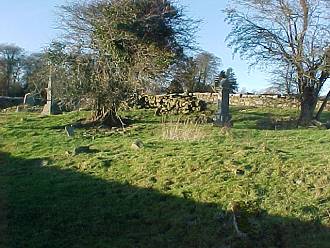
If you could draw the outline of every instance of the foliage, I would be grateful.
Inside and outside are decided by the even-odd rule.
[[[217,77],[216,76],[215,82],[215,86],[218,87],[219,87],[222,81],[223,80],[227,80],[229,84],[229,87],[230,93],[236,93],[238,90],[238,85],[237,80],[232,68],[228,68],[225,72],[223,69]]]
[[[121,102],[126,99],[135,90],[146,87],[154,79],[168,68],[174,62],[176,58],[182,55],[184,48],[189,48],[193,30],[193,22],[185,17],[181,9],[168,0],[141,0],[137,1],[129,0],[115,0],[111,1],[91,1],[87,3],[62,6],[63,14],[62,22],[68,31],[69,48],[77,54],[77,59],[82,54],[90,59],[91,72],[85,79],[87,87],[86,93],[95,101],[95,121],[108,122],[109,125],[114,125],[107,118],[113,118]]]

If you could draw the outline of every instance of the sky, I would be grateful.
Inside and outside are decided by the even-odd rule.
[[[184,6],[188,16],[202,20],[197,35],[197,42],[202,50],[210,52],[214,54],[222,60],[222,70],[232,66],[237,77],[240,89],[245,88],[250,91],[263,89],[269,87],[270,83],[268,79],[270,76],[266,73],[261,72],[259,68],[253,69],[249,69],[248,62],[240,59],[237,54],[233,57],[232,50],[226,46],[225,38],[230,31],[230,27],[224,21],[225,15],[221,12],[226,6],[228,0],[176,0],[179,4]],[[62,5],[71,0],[0,0],[0,43],[4,43],[15,44],[23,48],[28,52],[37,52],[45,48],[50,41],[59,35],[59,30],[57,30],[56,6]]]

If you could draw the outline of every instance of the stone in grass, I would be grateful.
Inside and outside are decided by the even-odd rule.
[[[73,157],[74,156],[82,153],[91,153],[92,151],[89,146],[78,146],[80,147],[75,147],[72,152]]]
[[[245,173],[245,171],[241,169],[236,169],[235,172],[235,174],[239,176],[243,176]]]
[[[68,137],[70,137],[74,136],[74,127],[71,125],[67,126],[65,126],[65,131]]]
[[[131,146],[132,149],[137,150],[142,149],[144,145],[143,146],[143,142],[139,139],[138,139],[134,141]]]

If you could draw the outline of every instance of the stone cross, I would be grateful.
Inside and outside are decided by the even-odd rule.
[[[26,105],[33,106],[35,105],[35,101],[33,95],[31,93],[27,93],[26,95],[25,93],[23,104]]]
[[[48,115],[57,114],[56,107],[56,105],[53,100],[52,89],[52,67],[50,63],[49,64],[49,76],[48,87],[45,89],[47,93],[47,101],[43,108],[42,115]]]
[[[220,96],[221,94],[221,99],[219,99],[218,106],[218,110],[215,117],[215,125],[223,127],[225,126],[229,127],[232,125],[231,120],[231,116],[229,110],[229,100],[230,88],[230,84],[227,78],[225,78],[221,80],[220,85],[220,89],[221,93],[219,92]]]

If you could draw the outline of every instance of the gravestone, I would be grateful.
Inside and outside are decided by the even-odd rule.
[[[215,125],[217,126],[226,127],[230,127],[232,126],[231,117],[229,110],[230,84],[228,79],[224,78],[220,83],[220,89],[221,93],[219,92],[221,95],[221,99],[219,99],[218,104],[218,110],[215,117]]]
[[[52,115],[59,114],[62,112],[58,110],[60,109],[59,108],[56,103],[53,99],[52,90],[52,81],[51,68],[50,66],[50,71],[49,78],[48,87],[45,89],[47,94],[47,101],[45,105],[44,106],[43,110],[41,114],[44,115]]]
[[[45,89],[47,93],[47,101],[43,108],[42,115],[50,115],[54,114],[54,105],[52,97],[51,87],[51,83],[49,83],[48,88]]]
[[[74,128],[71,124],[70,126],[65,126],[65,131],[68,137],[70,137],[74,136]]]
[[[132,149],[137,150],[142,149],[144,145],[142,141],[139,139],[138,139],[134,141],[131,146]]]
[[[35,100],[32,94],[31,93],[27,93],[24,97],[24,101],[23,104],[25,105],[34,106],[35,104]]]

